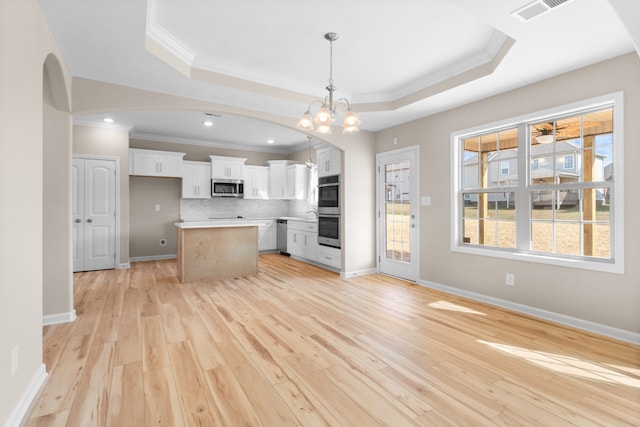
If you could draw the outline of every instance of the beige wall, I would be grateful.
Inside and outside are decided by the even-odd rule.
[[[71,207],[72,200],[71,185],[71,147],[69,143],[71,132],[71,119],[68,113],[55,108],[49,73],[45,72],[43,119],[44,126],[43,143],[44,160],[43,165],[43,258],[43,312],[46,322],[55,322],[68,321],[74,318],[73,292]]]
[[[640,265],[637,261],[640,257],[640,224],[636,219],[640,210],[640,193],[636,188],[640,178],[640,169],[634,163],[640,156],[640,88],[640,58],[634,53],[608,61],[433,116],[380,132],[376,137],[378,153],[402,147],[420,144],[420,195],[431,195],[432,205],[420,209],[420,279],[513,302],[640,334]],[[626,222],[625,227],[626,272],[622,275],[450,252],[450,231],[453,214],[450,209],[451,195],[449,182],[451,173],[450,144],[451,132],[595,97],[624,90],[625,104],[625,174],[626,192],[624,201]],[[516,275],[516,287],[509,287],[504,284],[506,271]],[[392,140],[396,135],[401,143],[394,147]]]
[[[129,262],[129,191],[128,158],[129,138],[128,131],[111,128],[99,128],[75,125],[73,129],[73,155],[106,156],[119,159],[119,171],[118,175],[119,187],[119,236],[119,265],[126,266]]]
[[[130,184],[130,257],[152,257],[177,254],[177,230],[174,225],[180,218],[181,178],[164,178],[131,176],[129,180]],[[166,246],[160,246],[160,239],[166,239]],[[160,211],[155,210],[156,205],[160,205]]]
[[[69,152],[70,138],[56,127],[54,131],[56,138],[45,138],[45,129],[50,130],[44,119],[43,93],[44,81],[43,65],[50,54],[62,61],[62,57],[35,0],[0,0],[0,125],[0,198],[3,204],[0,213],[0,426],[18,422],[30,399],[44,379],[42,347],[43,295],[43,269],[50,254],[43,244],[47,239],[43,233],[44,211],[58,217],[58,209],[71,209],[60,205],[56,207],[43,200],[43,179],[58,179],[66,171],[51,170],[45,177],[43,170],[43,143],[55,145],[47,148]],[[63,63],[52,60],[48,69],[50,93],[56,108],[69,111],[71,79]],[[18,369],[12,376],[11,353],[16,348],[19,360]],[[70,235],[61,242],[62,251],[67,251]],[[62,113],[59,118],[68,122],[68,114]],[[53,116],[47,113],[47,120]]]

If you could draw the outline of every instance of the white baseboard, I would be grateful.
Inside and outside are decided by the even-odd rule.
[[[418,280],[416,283],[423,286],[448,293],[497,306],[557,323],[608,337],[637,345],[640,344],[640,334],[565,315],[489,296],[444,285],[422,280]]]
[[[18,427],[34,399],[47,377],[46,367],[43,363],[38,369],[29,385],[21,397],[18,403],[10,415],[4,426],[6,427]]]
[[[120,263],[117,267],[117,269],[127,269],[131,267],[130,263]]]
[[[70,311],[72,312],[61,313],[43,316],[43,324],[44,326],[57,324],[70,322],[75,321],[77,317],[75,310]]]
[[[175,259],[177,258],[177,254],[168,254],[168,255],[146,256],[136,257],[132,257],[130,258],[130,262],[138,262],[149,261],[158,260]]]
[[[373,274],[377,272],[377,268],[372,268],[368,269],[349,271],[341,271],[340,274],[342,278],[350,278],[359,276],[363,276]]]

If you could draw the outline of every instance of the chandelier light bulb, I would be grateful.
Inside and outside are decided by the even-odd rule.
[[[297,125],[298,127],[303,129],[306,130],[313,130],[314,128],[312,115],[308,109],[307,112],[302,116]]]
[[[325,105],[324,104],[318,113],[315,118],[315,123],[319,125],[325,125],[329,126],[333,121],[331,112],[329,108]]]
[[[324,125],[319,125],[317,128],[317,132],[323,134],[331,134],[331,126],[328,124],[322,124]]]

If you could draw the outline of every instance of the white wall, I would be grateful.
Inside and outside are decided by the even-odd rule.
[[[640,124],[637,119],[640,115],[640,57],[633,53],[556,77],[471,104],[380,132],[376,136],[378,153],[398,148],[391,143],[396,135],[403,146],[420,144],[421,194],[432,196],[432,205],[420,208],[420,280],[431,282],[569,316],[624,331],[640,334],[640,264],[634,260],[640,260],[640,224],[636,219],[640,210],[640,193],[636,188],[640,178],[640,169],[635,165],[640,156]],[[625,108],[625,177],[615,177],[626,181],[625,208],[625,230],[626,272],[621,275],[450,252],[450,229],[454,214],[450,209],[451,195],[449,180],[451,175],[450,142],[451,132],[607,94],[624,90]],[[505,286],[506,272],[515,273],[516,287]]]
[[[62,57],[35,0],[0,0],[0,122],[0,198],[3,204],[0,210],[0,425],[17,424],[32,396],[44,378],[42,358],[43,274],[43,141],[43,66],[48,54],[53,54],[61,62]],[[70,79],[66,70],[55,67],[49,71],[52,97],[68,107],[70,95]],[[11,355],[15,348],[18,352],[19,362],[17,371],[12,375]],[[69,150],[70,141],[69,137],[65,140],[52,141],[63,151]],[[61,242],[64,248],[69,242]]]

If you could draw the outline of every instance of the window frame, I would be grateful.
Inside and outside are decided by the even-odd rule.
[[[624,135],[624,100],[623,91],[605,95],[494,122],[452,132],[451,137],[451,165],[450,190],[452,215],[450,247],[452,252],[456,252],[584,269],[623,274],[624,270]],[[527,199],[530,193],[529,181],[531,170],[527,131],[529,123],[560,117],[564,115],[579,114],[585,111],[613,106],[613,161],[615,172],[611,193],[615,196],[610,208],[610,232],[614,240],[610,248],[611,259],[601,259],[592,257],[534,252],[522,249],[522,242],[516,244],[516,249],[507,249],[466,244],[462,242],[463,233],[462,176],[464,165],[462,159],[462,140],[476,135],[499,131],[510,128],[518,128],[519,144],[517,163],[519,173],[516,197],[524,208],[518,211],[516,221],[516,239],[527,238],[527,245],[531,239],[530,233],[531,219],[528,212],[521,212],[529,210]]]

